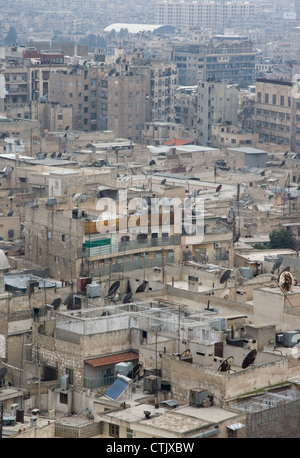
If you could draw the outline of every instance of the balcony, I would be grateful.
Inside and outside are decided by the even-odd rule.
[[[163,267],[168,264],[171,264],[175,262],[175,258],[173,252],[167,258],[161,257],[163,256],[147,259],[141,257],[137,260],[122,262],[124,263],[119,263],[91,268],[85,272],[86,275],[96,277],[101,277],[110,275],[113,273],[130,272],[135,270],[139,270],[157,267]]]
[[[136,251],[144,251],[148,248],[163,247],[170,246],[181,245],[181,234],[171,236],[142,239],[138,239],[124,242],[116,243],[110,243],[110,238],[108,239],[109,243],[103,244],[103,239],[98,241],[99,245],[97,247],[97,241],[93,240],[93,242],[86,242],[86,248],[82,250],[78,250],[78,258],[85,257],[89,259],[111,255],[117,253],[120,255],[125,254]]]

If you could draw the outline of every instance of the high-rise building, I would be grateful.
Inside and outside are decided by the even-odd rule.
[[[198,143],[203,146],[210,145],[212,141],[212,123],[225,124],[223,123],[237,125],[238,103],[238,88],[234,85],[229,85],[225,82],[217,82],[212,79],[205,82],[200,82],[198,90],[198,120],[197,124],[198,134]]]
[[[180,0],[182,1],[170,0],[157,0],[155,7],[155,17],[156,23],[172,25],[180,29],[186,29],[192,27],[199,27],[209,29],[215,31],[219,31],[225,28],[230,27],[240,21],[253,19],[257,13],[257,4],[243,0],[227,1],[221,0],[211,1],[205,0],[199,1]]]

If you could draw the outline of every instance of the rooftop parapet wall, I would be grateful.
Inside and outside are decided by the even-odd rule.
[[[208,390],[213,394],[215,405],[222,405],[232,399],[270,385],[270,381],[274,384],[286,381],[287,377],[288,361],[283,359],[272,362],[263,363],[258,366],[249,366],[246,370],[241,369],[236,372],[226,373],[181,361],[177,357],[170,355],[162,354],[162,377],[167,379],[171,384],[175,398],[182,400],[184,402],[189,402],[189,390],[196,388]]]

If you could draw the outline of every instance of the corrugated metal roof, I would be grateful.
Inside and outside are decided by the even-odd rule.
[[[115,364],[122,362],[126,362],[131,361],[138,359],[138,354],[137,354],[133,352],[129,352],[125,353],[121,353],[113,355],[105,356],[100,357],[87,360],[85,360],[85,363],[95,367],[110,365]]]

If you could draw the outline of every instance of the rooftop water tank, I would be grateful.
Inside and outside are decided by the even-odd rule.
[[[95,282],[90,283],[92,284],[87,284],[86,287],[86,296],[91,298],[96,297],[101,297],[102,292],[101,285]]]

